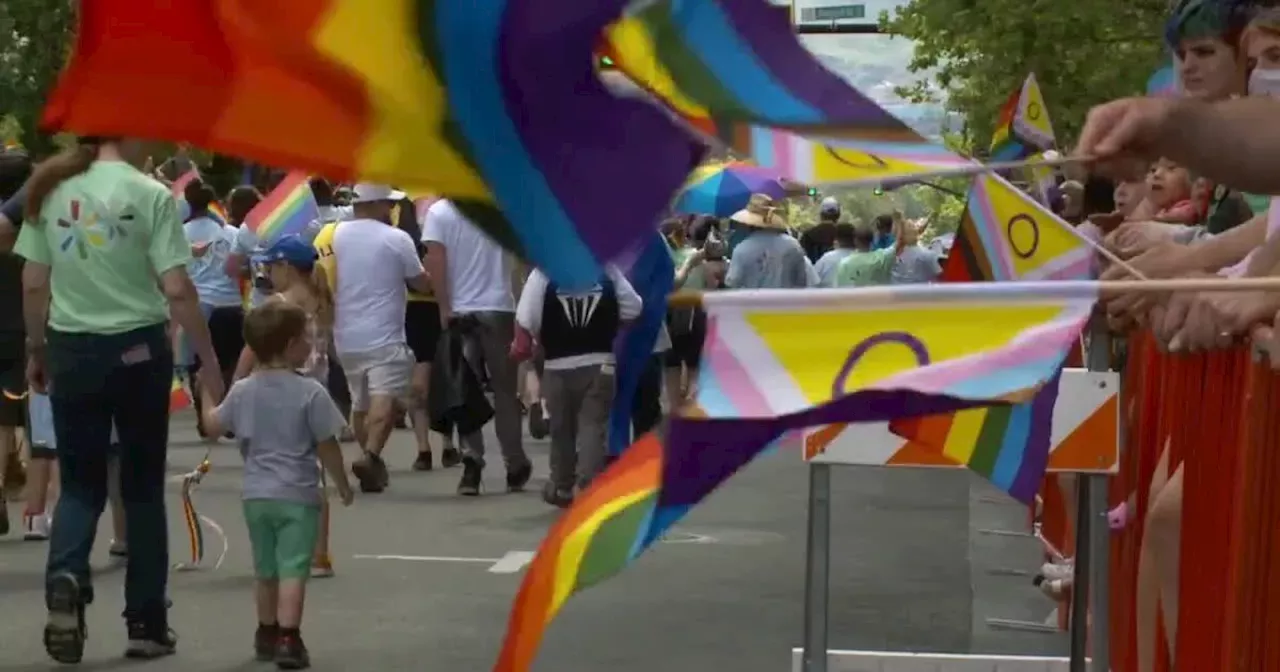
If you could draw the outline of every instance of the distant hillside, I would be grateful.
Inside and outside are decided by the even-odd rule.
[[[894,87],[909,85],[920,79],[919,75],[909,72],[907,68],[912,55],[912,42],[906,39],[877,35],[849,35],[841,36],[805,35],[800,39],[827,67],[927,137],[936,138],[948,124],[948,116],[942,105],[924,105],[907,103],[894,93]],[[949,127],[957,128],[959,120],[951,115]]]

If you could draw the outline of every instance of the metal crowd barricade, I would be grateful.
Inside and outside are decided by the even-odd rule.
[[[843,665],[843,658],[921,658],[943,665],[952,660],[980,660],[992,663],[995,670],[1033,669],[1078,672],[1087,670],[1086,645],[1093,660],[1109,660],[1109,611],[1100,610],[1092,615],[1096,635],[1088,638],[1089,602],[1105,603],[1109,590],[1108,529],[1105,523],[1109,481],[1120,467],[1120,418],[1123,405],[1119,373],[1109,372],[1110,349],[1106,330],[1094,330],[1088,369],[1069,369],[1064,372],[1055,409],[1049,472],[1076,475],[1078,508],[1075,525],[1080,551],[1076,556],[1077,572],[1071,610],[1071,657],[1034,659],[1003,656],[974,656],[944,653],[932,654],[832,651],[829,646],[828,593],[830,570],[831,477],[833,465],[909,468],[962,468],[933,451],[915,446],[890,433],[885,424],[827,426],[806,435],[804,453],[809,465],[809,487],[803,647],[794,652],[792,668],[798,672],[834,672],[865,667]]]

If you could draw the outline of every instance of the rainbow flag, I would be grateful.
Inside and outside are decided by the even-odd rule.
[[[1179,85],[1175,65],[1171,63],[1160,68],[1151,75],[1146,84],[1146,95],[1154,97],[1174,97],[1179,95]]]
[[[797,429],[833,423],[878,422],[997,406],[1031,399],[1055,380],[1067,347],[1078,339],[1098,297],[1098,283],[919,285],[832,291],[749,290],[708,294],[703,298],[709,324],[698,388],[698,417],[670,418],[664,432],[643,437],[589,487],[558,520],[539,549],[517,595],[495,672],[525,672],[531,668],[546,627],[570,596],[623,570],[715,489],[785,435]],[[1027,478],[1034,471],[1033,448],[1049,453],[1047,432],[1025,454]]]
[[[1044,476],[1049,455],[1053,410],[1058,394],[1058,375],[1042,387],[1031,402],[1021,404],[970,409],[948,414],[898,419],[889,423],[889,430],[898,436],[937,450],[959,464],[963,464],[1024,504],[1032,504]]]
[[[306,173],[295,171],[290,173],[257,205],[246,216],[244,225],[256,234],[260,245],[265,248],[281,237],[287,235],[300,235],[308,225],[320,218],[320,211],[309,184],[309,177]]]
[[[43,127],[89,134],[136,136],[181,141],[267,165],[286,166],[341,181],[373,181],[446,196],[491,237],[532,262],[564,286],[595,284],[604,262],[647,236],[690,170],[700,162],[705,149],[652,104],[613,97],[595,77],[591,55],[605,27],[622,15],[630,0],[549,3],[532,0],[477,0],[465,2],[422,2],[418,0],[279,0],[263,3],[235,3],[229,0],[140,3],[130,0],[96,0],[83,6],[72,55],[44,110]],[[377,39],[352,39],[353,35],[378,35]]]
[[[655,2],[609,27],[601,51],[613,59],[616,67],[688,123],[706,134],[715,133],[741,156],[802,184],[837,184],[876,176],[886,180],[927,170],[967,165],[972,162],[926,139],[816,61],[797,40],[786,21],[780,21],[777,7],[757,0],[708,0],[700,2]]]
[[[990,149],[991,161],[1013,161],[1025,159],[1040,152],[1053,148],[1056,137],[1042,93],[1033,73],[1027,76],[1020,88],[1012,93],[1001,109]]]

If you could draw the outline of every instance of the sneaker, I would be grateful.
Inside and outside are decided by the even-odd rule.
[[[562,508],[566,508],[572,504],[574,498],[574,494],[572,489],[556,487],[554,484],[548,481],[543,487],[542,496],[543,500],[550,505]]]
[[[532,464],[527,459],[524,462],[513,467],[508,466],[506,479],[508,492],[521,492],[532,476]]]
[[[329,578],[335,575],[331,559],[328,555],[313,558],[310,574],[311,578]]]
[[[456,466],[462,462],[462,456],[459,450],[451,445],[447,445],[441,452],[441,467],[447,469]]]
[[[365,453],[362,457],[352,463],[351,470],[359,482],[360,489],[364,493],[379,493],[385,489],[387,480],[385,464],[379,457],[370,453]]]
[[[63,573],[54,576],[50,579],[47,598],[48,620],[44,631],[44,642],[47,653],[54,661],[65,664],[77,664],[82,660],[87,633],[84,618],[84,606],[78,580],[70,573]]]
[[[275,652],[275,661],[278,669],[291,670],[302,670],[310,667],[309,654],[297,629],[287,633],[281,631]]]
[[[268,662],[275,660],[279,637],[279,627],[275,624],[268,625],[260,623],[254,635],[254,656],[257,661]]]
[[[549,426],[548,419],[544,412],[542,402],[536,402],[530,405],[528,412],[528,429],[531,437],[540,440],[549,435]]]
[[[344,426],[339,435],[339,441],[342,443],[352,443],[356,441],[356,437],[353,430],[350,426]]]
[[[417,456],[411,468],[416,471],[433,471],[433,458],[432,454],[429,450],[418,452]]]
[[[177,641],[176,633],[163,621],[128,620],[127,625],[129,641],[125,653],[125,658],[138,659],[155,659],[175,653]]]
[[[25,513],[23,517],[24,536],[24,540],[29,541],[43,541],[49,538],[51,522],[49,516],[43,513]]]
[[[10,521],[8,513],[7,504],[4,498],[3,490],[0,490],[0,537],[8,534],[10,530]]]
[[[480,493],[483,466],[479,461],[473,458],[468,457],[462,459],[463,473],[457,487],[457,494],[464,496],[478,496]]]
[[[115,559],[127,559],[128,555],[128,548],[124,541],[113,539],[110,544],[109,551],[109,556]]]

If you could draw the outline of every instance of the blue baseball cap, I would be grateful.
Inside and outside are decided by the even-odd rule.
[[[261,253],[254,255],[253,261],[260,264],[267,264],[279,261],[284,261],[296,267],[307,269],[313,267],[318,257],[315,248],[305,242],[298,235],[287,235],[282,237]]]

